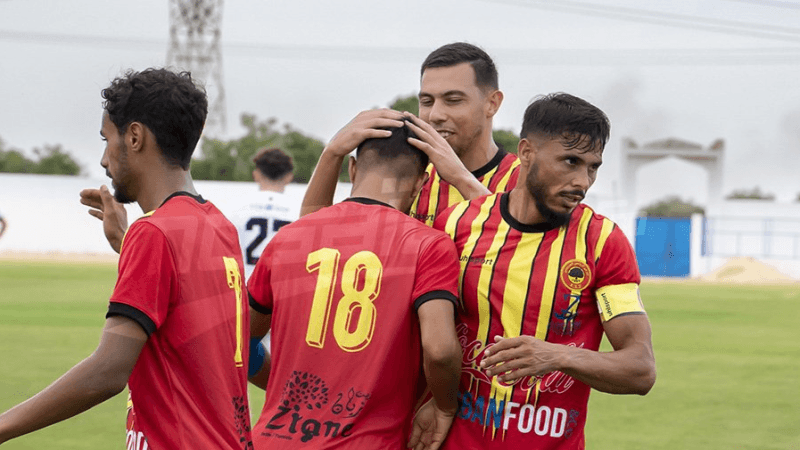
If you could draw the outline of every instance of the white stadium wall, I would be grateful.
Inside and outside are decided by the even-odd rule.
[[[0,255],[8,253],[86,253],[112,256],[113,253],[103,235],[101,222],[88,214],[88,208],[79,202],[79,192],[86,188],[96,188],[103,184],[109,185],[109,180],[66,176],[14,174],[0,174],[0,213],[8,221],[8,229],[0,240]],[[224,213],[230,213],[246,200],[249,194],[257,190],[255,183],[205,181],[195,181],[195,187],[202,196],[211,201]],[[306,188],[305,184],[290,184],[285,191],[301,204]],[[340,201],[349,195],[350,183],[339,183],[334,201]],[[141,216],[142,212],[136,204],[127,205],[129,222]]]
[[[79,254],[114,255],[103,235],[101,223],[87,213],[88,208],[79,203],[79,191],[108,184],[109,180],[64,176],[0,174],[0,212],[8,222],[7,232],[0,240],[0,256],[18,253],[53,254]],[[726,254],[729,246],[717,236],[713,255],[704,255],[702,251],[704,227],[702,217],[693,218],[691,235],[692,244],[691,275],[695,277],[717,270],[732,256],[751,256],[789,276],[800,279],[800,259],[791,254],[792,249],[787,247],[800,246],[800,203],[785,204],[770,202],[724,201],[707,209],[710,218],[723,218],[726,226],[747,231],[745,224],[762,218],[773,218],[776,222],[797,221],[797,240],[784,243],[773,237],[770,242],[776,253],[765,257],[760,249],[764,248],[763,240],[748,245],[748,241]],[[236,210],[257,189],[254,183],[208,181],[196,181],[195,186],[202,196],[215,204],[226,214]],[[622,202],[590,194],[585,201],[598,212],[617,222],[634,246],[636,235],[635,214],[627,209]],[[306,188],[305,184],[289,184],[286,192],[301,203]],[[340,201],[348,196],[351,184],[339,183],[334,201]],[[130,222],[142,214],[137,205],[126,205]],[[781,249],[790,252],[782,256]],[[776,225],[772,231],[781,231]]]

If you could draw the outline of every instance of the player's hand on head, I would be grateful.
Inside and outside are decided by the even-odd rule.
[[[431,399],[421,407],[414,417],[411,435],[409,439],[408,448],[416,450],[436,450],[442,445],[453,422],[456,411],[443,411],[437,407],[435,401]]]
[[[427,154],[431,162],[434,166],[441,177],[452,184],[457,177],[461,176],[468,171],[458,156],[446,140],[429,124],[410,113],[405,113],[405,117],[409,119],[408,126],[415,133],[418,138],[408,138],[410,144]]]
[[[526,335],[512,338],[495,337],[495,344],[489,347],[484,353],[484,357],[480,364],[489,377],[498,376],[498,380],[505,383],[512,383],[526,376],[538,377],[559,369],[558,364],[560,353],[564,346],[543,341],[532,336]]]
[[[389,109],[375,109],[363,111],[357,115],[336,134],[323,151],[332,153],[337,156],[344,157],[357,148],[360,143],[367,139],[374,138],[386,138],[391,136],[391,132],[387,130],[381,130],[380,128],[402,127],[403,123],[403,113]]]
[[[127,212],[122,204],[116,201],[111,193],[105,185],[98,189],[85,189],[80,192],[81,203],[89,207],[89,214],[103,221],[103,227],[105,235],[112,248],[119,254],[122,240],[127,229]]]

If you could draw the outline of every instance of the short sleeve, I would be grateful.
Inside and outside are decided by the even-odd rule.
[[[427,301],[435,299],[445,299],[454,303],[454,308],[458,310],[458,300],[457,295],[459,272],[459,264],[455,245],[444,233],[436,233],[435,237],[428,242],[426,246],[422,248],[417,263],[414,286],[412,294],[415,310]]]
[[[270,280],[273,250],[274,246],[271,241],[267,246],[256,264],[247,284],[250,305],[254,310],[267,315],[272,314],[273,304],[273,299]]]
[[[644,313],[644,308],[641,301],[639,290],[641,278],[632,246],[622,231],[615,226],[602,249],[595,269],[596,275],[595,294],[602,319],[606,321],[618,316],[635,313]]]
[[[137,221],[131,227],[126,235],[120,255],[118,279],[111,297],[107,317],[118,315],[127,317],[139,323],[149,336],[165,322],[170,306],[171,299],[176,298],[178,291],[178,275],[173,254],[168,241],[164,234],[155,226],[145,221]]]

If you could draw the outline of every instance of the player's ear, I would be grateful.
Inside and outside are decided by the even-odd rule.
[[[355,185],[356,171],[356,159],[354,156],[350,156],[349,158],[348,173],[350,178],[350,182]]]
[[[492,118],[496,114],[500,107],[502,103],[504,97],[502,91],[498,90],[492,90],[487,96],[485,107],[485,113],[488,118]]]
[[[413,189],[411,193],[411,198],[412,202],[418,195],[420,191],[427,181],[429,177],[429,173],[426,171],[419,176],[417,178],[414,184]]]
[[[128,148],[134,152],[140,152],[144,148],[146,136],[148,130],[142,123],[134,121],[129,124],[124,137]]]
[[[533,141],[527,138],[524,138],[519,141],[517,151],[517,155],[520,161],[520,164],[526,168],[530,166],[535,158],[535,147]]]

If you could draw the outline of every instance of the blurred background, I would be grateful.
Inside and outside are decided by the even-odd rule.
[[[414,0],[400,3],[359,0],[336,1],[254,2],[211,0],[143,0],[131,3],[99,1],[0,0],[0,172],[67,173],[79,178],[0,176],[0,210],[10,226],[0,242],[0,252],[107,252],[101,236],[91,240],[83,230],[92,223],[77,201],[77,190],[106,182],[100,160],[101,89],[126,70],[158,66],[188,69],[205,85],[212,101],[209,122],[192,168],[196,180],[250,181],[250,157],[260,145],[281,146],[293,154],[298,169],[291,192],[300,197],[322,147],[356,112],[376,106],[415,110],[421,62],[430,51],[448,42],[465,41],[481,46],[496,60],[505,99],[495,119],[496,141],[513,152],[524,108],[537,95],[561,90],[583,97],[606,111],[613,125],[602,171],[586,202],[618,222],[637,248],[643,274],[696,277],[715,271],[731,258],[753,257],[792,277],[800,277],[800,178],[795,175],[800,161],[800,3],[774,0],[614,1],[461,0],[429,2]],[[209,183],[202,188],[225,211],[229,203],[255,189],[252,184]],[[337,198],[348,195],[344,184]]]
[[[800,61],[800,3],[796,0],[562,0],[320,1],[164,0],[110,1],[0,0],[0,215],[8,224],[0,243],[0,361],[16,363],[0,365],[0,412],[30,397],[94,349],[116,273],[115,256],[103,237],[101,224],[79,202],[79,190],[109,182],[99,164],[103,146],[99,134],[102,112],[100,91],[125,70],[161,66],[191,71],[211,95],[211,115],[191,168],[199,192],[230,214],[258,190],[251,178],[251,157],[261,146],[281,147],[295,158],[295,180],[285,191],[299,202],[322,148],[343,125],[364,108],[385,107],[416,111],[421,62],[434,48],[458,40],[482,46],[495,59],[505,99],[494,121],[496,143],[514,152],[524,109],[535,96],[561,90],[582,97],[607,112],[613,128],[599,175],[585,202],[617,222],[634,245],[643,280],[642,294],[652,325],[658,372],[656,387],[645,397],[592,394],[587,431],[587,448],[615,450],[660,449],[779,450],[800,449],[800,341],[796,330],[800,315]],[[126,400],[119,396],[83,415],[8,444],[11,449],[120,447]],[[252,390],[252,413],[257,416],[264,394]],[[344,173],[335,197],[339,201],[350,193]],[[128,206],[129,220],[141,215],[137,205]]]

